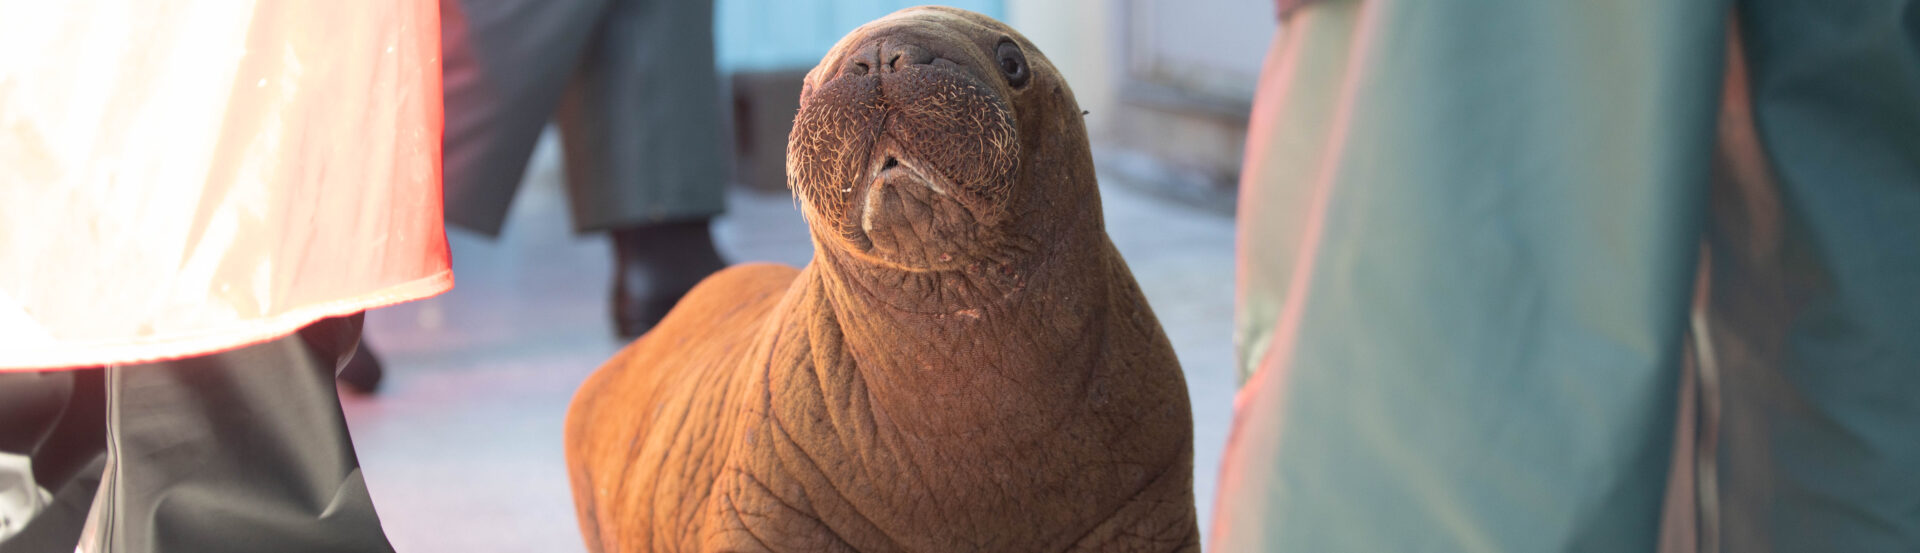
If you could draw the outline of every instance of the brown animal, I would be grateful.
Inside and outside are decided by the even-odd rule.
[[[701,283],[653,330],[620,352],[582,386],[568,415],[565,445],[583,534],[592,551],[1197,551],[1190,406],[1177,360],[1130,273],[1105,233],[1081,112],[1059,74],[1024,37],[986,16],[954,9],[914,8],[893,14],[851,32],[808,76],[789,148],[789,179],[811,228],[816,254],[805,269],[763,264],[733,267]]]

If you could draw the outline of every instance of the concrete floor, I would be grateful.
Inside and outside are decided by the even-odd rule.
[[[350,428],[373,496],[394,545],[402,552],[581,552],[561,446],[561,427],[567,404],[577,384],[621,345],[613,336],[607,308],[610,251],[604,236],[573,237],[567,218],[556,145],[550,137],[541,143],[502,237],[495,241],[454,230],[450,236],[458,287],[443,296],[370,313],[365,336],[389,368],[385,387],[377,397],[343,396]],[[1109,233],[1128,262],[1175,347],[1187,375],[1196,424],[1196,489],[1202,529],[1210,519],[1220,453],[1228,430],[1234,388],[1230,337],[1234,272],[1232,219],[1147,197],[1127,187],[1104,186],[1103,201]],[[733,190],[729,212],[715,226],[721,251],[731,262],[772,261],[801,266],[812,255],[805,225],[787,194]]]

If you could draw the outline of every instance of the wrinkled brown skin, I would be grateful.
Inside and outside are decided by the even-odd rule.
[[[1130,273],[1105,233],[1081,112],[1062,78],[1028,41],[995,20],[959,10],[915,8],[869,23],[843,39],[809,75],[789,149],[789,179],[810,225],[817,254],[804,270],[765,264],[737,265],[702,282],[653,330],[617,354],[580,388],[566,422],[566,450],[582,532],[591,551],[1197,551],[1190,406],[1177,359]],[[1022,87],[1010,86],[995,58],[1002,39],[1020,47],[1032,77]],[[904,44],[918,47],[891,68],[876,61]],[[905,168],[874,174],[890,154]]]

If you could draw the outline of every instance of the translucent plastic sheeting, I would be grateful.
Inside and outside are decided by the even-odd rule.
[[[0,0],[0,164],[0,370],[60,368],[169,359],[219,351],[283,336],[317,319],[430,296],[453,286],[441,219],[440,152],[442,126],[437,4],[433,0],[331,2],[207,0]]]

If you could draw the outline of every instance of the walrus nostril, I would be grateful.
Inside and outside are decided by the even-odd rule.
[[[842,69],[842,73],[858,76],[863,76],[873,72],[879,52],[872,48],[866,48],[857,51],[846,59]]]
[[[885,53],[883,71],[897,71],[907,65],[924,65],[932,63],[935,57],[931,51],[912,44],[905,44],[896,43],[887,45],[882,49]]]

